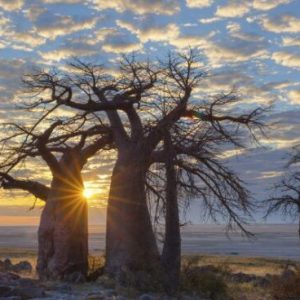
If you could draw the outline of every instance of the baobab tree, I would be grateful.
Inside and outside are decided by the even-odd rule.
[[[43,90],[47,90],[49,96],[39,104],[50,103],[58,106],[62,105],[87,112],[105,112],[111,127],[117,151],[117,158],[112,174],[107,213],[106,258],[106,271],[118,278],[124,271],[133,270],[151,271],[161,261],[155,238],[150,215],[147,205],[146,188],[148,170],[152,162],[153,154],[165,137],[165,132],[182,119],[189,110],[190,103],[193,99],[191,91],[196,90],[205,74],[199,67],[199,59],[193,50],[185,55],[170,56],[166,62],[153,63],[137,61],[134,57],[126,58],[120,62],[119,69],[112,75],[107,73],[103,67],[93,64],[76,61],[70,66],[75,68],[74,74],[57,75],[50,72],[41,72],[27,76],[27,81],[32,88]],[[227,134],[225,127],[220,127],[220,123],[231,121],[250,127],[256,125],[257,118],[261,115],[262,111],[256,109],[247,113],[241,113],[236,117],[232,114],[227,115],[213,108],[222,107],[222,101],[226,100],[221,97],[209,112],[206,101],[203,102],[204,117],[218,130],[224,130],[223,135]],[[163,114],[161,108],[162,105],[164,109]]]
[[[48,121],[44,119],[46,127],[39,128],[36,124],[32,126],[26,126],[14,123],[5,125],[9,135],[1,140],[3,158],[0,167],[1,188],[6,189],[17,189],[26,191],[45,202],[40,221],[38,232],[38,252],[37,271],[41,279],[65,279],[74,272],[80,272],[83,276],[87,276],[88,266],[88,225],[87,202],[83,195],[83,182],[81,172],[88,159],[96,154],[99,150],[110,148],[113,142],[110,129],[102,124],[96,125],[90,125],[91,118],[84,116],[77,116],[64,120]],[[50,187],[41,182],[16,178],[14,171],[19,167],[31,177],[33,172],[30,165],[33,161],[40,163],[40,158],[45,162],[51,173],[51,182]],[[29,167],[24,167],[25,161],[29,163]]]
[[[229,114],[228,110],[234,102],[239,102],[238,98],[234,94],[230,93],[226,95],[218,95],[211,102],[206,104],[206,108],[202,106],[202,113],[200,117],[191,121],[178,122],[166,133],[161,150],[157,150],[152,154],[154,163],[150,168],[147,175],[147,188],[150,202],[154,202],[156,207],[151,210],[155,212],[154,220],[158,222],[162,215],[161,223],[165,223],[165,234],[163,243],[162,262],[167,274],[166,285],[171,294],[175,294],[179,286],[181,258],[180,246],[181,242],[180,229],[182,210],[189,206],[191,201],[198,200],[207,216],[214,220],[224,219],[229,229],[236,227],[248,236],[252,235],[244,226],[250,218],[253,205],[250,194],[243,182],[235,173],[226,166],[222,159],[222,151],[227,145],[242,148],[250,144],[248,140],[251,136],[256,140],[263,127],[262,118],[263,109],[256,110],[248,120],[249,115]],[[218,113],[218,106],[222,106],[222,114]]]
[[[300,240],[300,172],[293,169],[298,167],[296,166],[300,161],[300,152],[299,147],[296,147],[291,159],[290,160],[287,165],[287,173],[281,181],[281,182],[275,185],[274,190],[274,196],[271,197],[264,201],[264,204],[267,208],[266,217],[274,213],[281,213],[283,217],[289,217],[294,220],[298,220],[298,234]]]

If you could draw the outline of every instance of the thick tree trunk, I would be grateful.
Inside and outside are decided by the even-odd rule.
[[[180,278],[181,258],[181,244],[180,227],[179,212],[177,194],[177,185],[176,172],[173,160],[171,145],[171,141],[166,138],[165,143],[165,147],[167,160],[165,164],[166,168],[166,205],[165,228],[165,237],[162,254],[162,263],[165,270],[166,278],[165,286],[168,293],[174,295],[177,291],[179,287]]]
[[[145,190],[145,177],[147,165],[141,158],[141,153],[137,152],[124,156],[119,156],[115,165],[112,176],[107,212],[106,258],[106,271],[110,274],[117,278],[128,271],[148,271],[152,268],[155,268],[155,264],[159,261],[159,254],[151,222],[149,211],[147,206]]]
[[[299,215],[298,226],[298,235],[300,241],[300,213],[299,211]]]
[[[81,176],[81,169],[75,160],[71,160],[70,156],[68,157],[63,157],[60,163],[61,167],[61,174],[57,174],[53,179],[51,186],[51,190],[41,217],[40,227],[38,233],[39,246],[37,270],[41,279],[63,279],[75,272],[81,272],[85,277],[88,267],[88,229],[87,206],[86,201],[82,195],[83,184]]]

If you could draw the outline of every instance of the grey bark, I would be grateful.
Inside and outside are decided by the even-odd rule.
[[[164,148],[166,160],[165,162],[166,174],[166,204],[165,227],[165,236],[162,254],[162,262],[165,272],[165,286],[168,294],[173,295],[178,291],[180,280],[181,256],[181,243],[180,228],[179,211],[177,194],[176,171],[174,161],[175,154],[169,134],[166,134],[164,141]]]
[[[145,186],[145,178],[147,165],[141,151],[130,151],[123,155],[119,155],[112,174],[111,183],[107,213],[106,255],[106,271],[116,277],[120,276],[125,271],[148,270],[154,267],[155,263],[159,261],[159,254],[146,201]]]
[[[59,162],[60,172],[56,172],[52,180],[50,193],[41,216],[41,220],[38,235],[39,247],[37,269],[40,279],[63,279],[74,272],[81,272],[85,277],[88,267],[88,233],[87,204],[82,194],[83,184],[81,173],[82,164],[80,163],[80,159],[77,154],[74,151],[65,153]]]

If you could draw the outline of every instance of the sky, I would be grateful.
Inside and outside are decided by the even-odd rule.
[[[270,195],[272,186],[284,173],[284,168],[291,148],[300,142],[300,0],[169,0],[163,1],[151,0],[116,0],[112,1],[100,0],[0,0],[0,122],[15,121],[26,118],[14,107],[23,100],[21,85],[21,76],[36,66],[47,68],[54,66],[64,70],[65,63],[74,57],[78,57],[110,66],[123,54],[128,54],[135,51],[151,59],[163,58],[170,51],[183,51],[189,47],[198,49],[201,54],[204,68],[209,72],[210,76],[202,81],[200,89],[210,94],[228,91],[235,87],[242,100],[240,105],[268,105],[272,103],[272,111],[268,113],[266,120],[268,124],[272,124],[267,130],[267,136],[260,139],[261,144],[244,151],[227,151],[224,155],[230,166],[237,171],[253,193],[255,199],[260,200]],[[107,154],[99,172],[99,167],[93,159],[84,171],[85,184],[91,195],[89,199],[91,222],[98,223],[104,222],[105,204],[112,162],[109,158],[111,154]],[[9,192],[0,191],[0,225],[15,224],[37,223],[41,208],[27,211],[35,199],[21,192]],[[37,162],[31,173],[25,175],[35,178],[49,178],[49,172],[42,162]],[[194,222],[200,221],[195,212],[189,215]],[[282,222],[280,216],[274,216],[269,222]],[[256,219],[260,222],[260,213]]]

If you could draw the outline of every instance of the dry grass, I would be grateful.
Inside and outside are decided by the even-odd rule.
[[[277,275],[281,273],[285,268],[287,264],[295,264],[300,266],[300,262],[298,262],[287,260],[273,259],[269,258],[251,257],[229,256],[220,256],[198,255],[198,266],[213,265],[217,267],[228,268],[231,272],[235,273],[242,272],[246,274],[253,274],[259,276],[265,276],[266,274]],[[186,259],[185,255],[182,260]]]
[[[300,262],[285,260],[266,258],[261,258],[233,256],[221,256],[199,255],[197,256],[183,256],[183,264],[187,261],[192,259],[194,266],[198,266],[213,265],[223,272],[252,274],[263,277],[267,274],[274,275],[280,275],[289,264],[300,270]],[[219,282],[218,289],[226,289],[228,295],[230,295],[229,299],[234,300],[286,300],[291,299],[296,300],[300,300],[300,271],[295,274],[295,277],[282,281],[280,278],[277,282],[275,278],[270,287],[266,288],[252,285],[254,283],[240,283],[225,281],[226,287],[224,287],[222,281]],[[14,264],[24,259],[28,261],[35,267],[37,252],[29,249],[18,249],[0,248],[0,259],[10,258]],[[104,262],[102,255],[96,255],[90,257],[89,261],[91,270],[94,270],[102,266]],[[216,284],[214,277],[206,277],[200,281],[204,281],[208,291]]]

